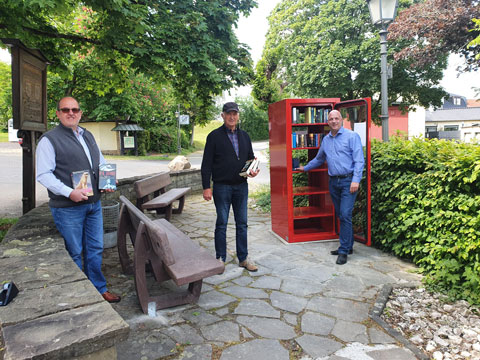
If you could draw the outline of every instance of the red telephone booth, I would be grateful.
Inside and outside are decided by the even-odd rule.
[[[291,243],[338,239],[339,223],[336,219],[333,204],[329,194],[327,164],[306,173],[293,170],[300,158],[303,166],[317,155],[322,139],[330,130],[327,123],[328,112],[334,109],[341,111],[344,121],[343,126],[360,134],[365,155],[364,179],[362,181],[355,205],[353,219],[355,240],[371,246],[371,235],[370,148],[371,98],[343,101],[338,98],[327,98],[323,99],[286,99],[269,105],[270,169],[272,231],[284,241]]]

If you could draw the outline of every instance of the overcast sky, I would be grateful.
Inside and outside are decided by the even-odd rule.
[[[248,18],[241,17],[237,29],[235,30],[240,42],[250,45],[252,58],[255,63],[260,59],[265,41],[265,36],[268,29],[268,22],[267,17],[273,9],[281,0],[260,0],[257,8],[254,8]],[[476,96],[472,86],[480,87],[480,71],[463,74],[457,77],[456,67],[462,62],[458,56],[451,56],[449,60],[449,66],[445,73],[441,84],[448,92],[464,96],[470,99],[476,98],[480,98],[480,95]],[[0,60],[10,64],[10,55],[6,50],[0,49]]]

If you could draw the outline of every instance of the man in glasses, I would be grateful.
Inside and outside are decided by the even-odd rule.
[[[237,128],[239,117],[239,109],[237,104],[233,102],[227,102],[223,107],[221,115],[224,121],[223,125],[210,133],[207,137],[201,168],[203,191],[203,198],[208,201],[213,198],[216,209],[217,217],[214,236],[216,254],[216,258],[225,263],[226,259],[226,233],[230,207],[233,208],[236,226],[236,249],[239,266],[253,272],[258,270],[257,266],[248,258],[247,235],[247,225],[248,185],[246,178],[239,175],[247,160],[254,159],[254,155],[250,138],[246,132]],[[248,177],[253,177],[257,175],[259,170],[249,174]],[[213,180],[213,193],[211,187],[211,180]]]
[[[64,239],[66,248],[73,260],[84,272],[106,301],[111,302],[120,302],[120,297],[107,291],[105,278],[101,270],[103,249],[103,219],[98,186],[99,178],[99,165],[104,164],[105,160],[92,134],[78,125],[82,115],[78,102],[73,97],[64,97],[58,102],[56,114],[60,122],[58,126],[42,135],[37,146],[37,175],[36,180],[48,189],[50,209],[57,228]],[[92,187],[75,186],[73,178],[76,173],[87,175]],[[88,196],[92,189],[93,195]]]
[[[352,213],[354,204],[362,175],[364,164],[364,159],[362,146],[360,136],[356,133],[350,130],[343,128],[343,119],[341,113],[336,110],[332,110],[328,116],[328,124],[330,128],[329,134],[324,137],[319,150],[315,158],[310,161],[305,167],[301,166],[296,170],[305,171],[309,171],[319,167],[326,161],[328,165],[329,183],[329,190],[336,213],[340,220],[339,249],[330,252],[333,255],[338,255],[336,264],[342,265],[346,263],[348,255],[353,253],[353,242]]]

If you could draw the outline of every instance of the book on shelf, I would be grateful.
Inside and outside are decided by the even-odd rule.
[[[296,137],[297,135],[296,144],[297,146],[295,147],[302,148],[303,148],[307,146],[307,131],[297,131]]]
[[[300,159],[298,158],[292,158],[292,169],[295,170],[300,166]]]
[[[324,122],[324,118],[323,116],[324,112],[323,109],[317,109],[315,120],[316,123],[322,123]]]
[[[257,171],[260,163],[260,161],[256,158],[248,160],[247,160],[239,174],[241,176],[246,177],[252,173]]]
[[[84,189],[88,191],[84,194],[87,196],[93,196],[94,194],[91,179],[89,170],[83,170],[79,171],[76,171],[71,174],[73,189]]]
[[[307,139],[307,147],[315,147],[316,145],[316,134],[312,133],[309,133]]]
[[[99,189],[107,189],[116,190],[116,164],[106,163],[99,166]]]
[[[311,109],[310,107],[306,107],[305,110],[305,123],[311,123]]]
[[[293,107],[292,110],[292,123],[294,124],[299,123],[300,113],[299,109],[295,107]]]

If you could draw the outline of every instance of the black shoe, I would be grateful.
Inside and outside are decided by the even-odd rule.
[[[339,254],[337,260],[336,259],[336,264],[341,265],[346,264],[347,262],[347,255],[345,254]]]
[[[339,255],[339,254],[338,250],[334,250],[330,252],[332,256],[333,255]],[[353,253],[353,249],[350,249],[348,252],[349,256],[350,255]]]

